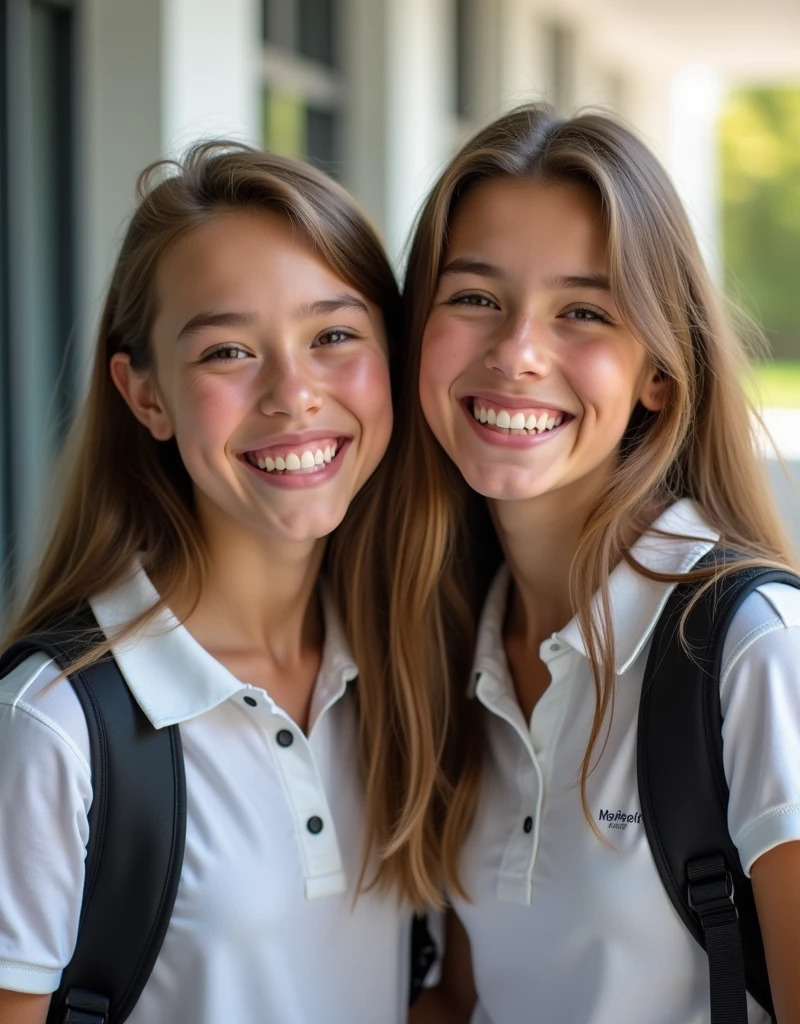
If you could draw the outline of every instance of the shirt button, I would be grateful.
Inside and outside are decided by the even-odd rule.
[[[551,651],[555,652],[560,651],[561,647],[559,643],[551,643],[549,646]]]
[[[307,828],[310,833],[315,835],[320,833],[323,828],[323,822],[321,818],[315,815],[309,818],[307,822]]]
[[[524,821],[523,826],[524,832],[528,834],[532,831],[533,827],[533,819],[531,816],[527,816]]]
[[[245,696],[243,699],[246,704],[253,707],[257,706],[257,701],[253,698],[249,696]]]
[[[279,746],[286,748],[293,744],[294,738],[292,732],[286,729],[280,729],[276,735],[276,740]]]

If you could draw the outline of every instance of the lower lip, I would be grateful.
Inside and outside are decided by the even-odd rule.
[[[475,418],[470,407],[467,403],[461,403],[462,409],[470,425],[480,439],[485,442],[497,446],[512,449],[527,449],[545,443],[562,432],[573,420],[568,419],[559,426],[538,434],[523,434],[515,435],[503,433],[492,429]]]
[[[325,464],[313,472],[268,472],[252,465],[246,458],[242,457],[240,461],[261,481],[276,487],[286,489],[303,489],[312,488],[328,482],[339,472],[345,455],[352,441],[348,439],[340,442],[336,455],[330,463]]]

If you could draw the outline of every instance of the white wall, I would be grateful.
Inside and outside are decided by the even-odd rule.
[[[81,290],[78,333],[83,345],[85,364],[91,352],[98,313],[125,225],[134,206],[136,177],[148,163],[174,155],[195,139],[217,135],[255,141],[259,138],[259,90],[257,64],[260,46],[256,0],[84,0],[81,17],[81,161],[80,165],[83,281]]]

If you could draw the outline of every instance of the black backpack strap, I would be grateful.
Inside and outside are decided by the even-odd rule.
[[[152,970],[164,938],[176,896],[183,858],[186,823],[185,773],[178,726],[156,730],[135,701],[115,661],[110,656],[69,677],[87,720],[91,756],[93,799],[89,814],[90,829],[81,915],[76,948],[52,1001],[46,1024],[122,1024],[131,1013]],[[79,654],[103,637],[88,607],[59,630],[31,636],[9,648],[0,660],[0,677],[38,650],[47,654],[62,668],[67,668]]]
[[[430,970],[437,958],[437,948],[428,926],[428,919],[426,914],[415,914],[412,921],[411,941],[409,1006],[413,1005],[423,990],[425,981]]]
[[[728,791],[722,753],[722,720],[719,689],[723,644],[732,619],[746,597],[765,583],[778,582],[800,587],[800,579],[791,574],[766,567],[733,572],[707,590],[694,605],[685,623],[685,645],[678,635],[679,622],[698,584],[679,585],[671,596],[656,627],[643,682],[638,729],[638,782],[644,827],[663,884],[684,924],[709,955],[711,1024],[747,1024],[746,989],[769,1014],[774,1016],[765,957],[751,884],[744,872],[727,828]],[[715,550],[699,562],[697,568],[719,562],[725,555]]]

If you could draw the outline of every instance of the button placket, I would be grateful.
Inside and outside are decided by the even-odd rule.
[[[270,741],[273,758],[282,779],[295,822],[296,834],[304,867],[306,899],[313,899],[346,891],[346,879],[332,816],[324,786],[312,751],[307,738],[291,719],[268,698],[262,700],[248,693],[241,698],[249,711],[263,714]]]
[[[274,756],[283,780],[296,823],[296,833],[304,865],[306,898],[312,899],[343,892],[346,888],[346,880],[332,815],[319,770],[307,737],[281,715],[274,727]]]
[[[529,742],[522,751],[516,774],[516,781],[520,797],[518,816],[512,824],[510,837],[502,858],[497,885],[498,899],[521,904],[531,904],[533,895],[533,878],[538,848],[539,824],[542,809],[543,789],[542,774]]]

